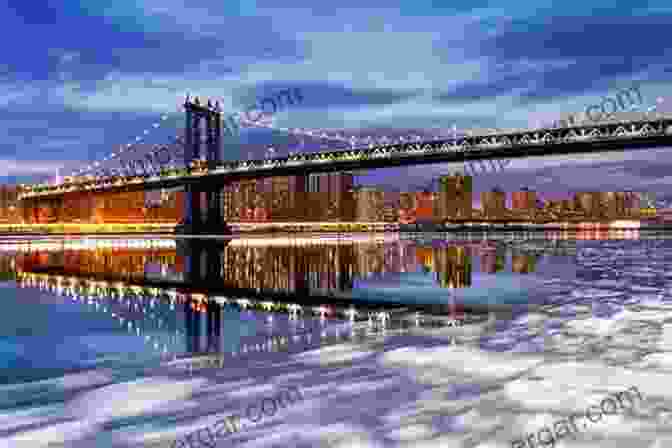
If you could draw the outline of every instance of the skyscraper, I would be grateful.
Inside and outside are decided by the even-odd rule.
[[[352,173],[346,172],[338,173],[321,173],[308,175],[306,179],[306,196],[307,219],[310,221],[352,221],[354,212],[351,201],[349,197],[354,184],[354,177]]]
[[[439,179],[439,190],[437,199],[434,204],[434,217],[441,221],[456,219],[469,219],[472,215],[472,197],[473,193],[471,176],[463,176],[459,174],[454,176],[441,176]]]
[[[18,222],[20,217],[19,203],[18,198],[19,191],[16,186],[2,185],[0,188],[0,219],[10,222]]]
[[[494,189],[489,192],[483,192],[481,195],[481,199],[484,215],[488,218],[502,219],[505,217],[506,209],[506,193],[498,189]]]
[[[536,202],[537,196],[536,192],[526,189],[516,192],[512,192],[512,210],[517,210],[530,212],[536,209]]]
[[[408,224],[416,222],[416,194],[412,192],[400,192],[400,199],[399,222],[402,224]]]
[[[434,218],[434,209],[433,205],[435,198],[433,193],[426,190],[422,192],[415,193],[416,198],[415,202],[416,206],[415,210],[416,222],[419,223],[429,223],[433,222]]]
[[[384,191],[371,187],[361,187],[354,190],[354,197],[356,206],[355,221],[360,222],[383,222],[384,218]]]
[[[600,204],[600,216],[603,218],[615,219],[618,215],[617,213],[618,207],[617,200],[617,196],[615,192],[599,192]]]
[[[574,204],[576,209],[583,212],[585,217],[595,218],[599,217],[601,212],[600,201],[600,193],[596,192],[579,192],[575,194]]]

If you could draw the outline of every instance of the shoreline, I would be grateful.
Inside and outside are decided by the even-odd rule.
[[[245,232],[236,232],[229,234],[185,234],[166,232],[98,232],[64,233],[58,232],[0,232],[0,238],[13,237],[71,237],[75,238],[100,236],[105,237],[122,237],[137,236],[178,238],[236,238],[242,236],[276,236],[316,234],[346,235],[353,234],[434,234],[471,233],[518,232],[541,233],[551,231],[580,232],[607,232],[612,231],[623,232],[627,231],[648,232],[657,231],[672,232],[672,225],[635,228],[625,227],[614,227],[592,228],[554,226],[541,228],[518,226],[499,226],[477,227],[473,226],[442,229],[410,230],[378,231],[352,231],[320,230]]]

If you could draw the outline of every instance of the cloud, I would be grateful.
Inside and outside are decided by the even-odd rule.
[[[55,175],[56,171],[63,168],[63,163],[58,161],[49,162],[37,160],[24,160],[20,161],[13,159],[0,159],[0,176],[5,177],[11,176],[32,175]]]

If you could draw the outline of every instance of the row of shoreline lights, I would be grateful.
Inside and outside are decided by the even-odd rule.
[[[264,122],[250,120],[241,114],[239,118],[239,123],[245,126],[266,128],[292,134],[327,140],[332,140],[349,143],[352,149],[361,144],[370,148],[378,144],[395,144],[395,137],[384,136],[376,138],[369,136],[362,138],[351,135],[350,138],[339,132],[331,135],[324,129],[314,130],[303,128],[294,128],[274,127],[272,117]],[[117,152],[113,152],[103,158],[103,162],[114,159],[131,150],[135,149],[135,145],[141,143],[149,134],[152,129],[157,129],[168,120],[168,114],[163,114],[158,122],[153,123],[151,128],[145,129],[141,136],[136,136],[133,142],[121,146]],[[402,143],[445,138],[445,135],[438,134],[429,136],[412,135],[405,137],[396,137],[396,143]],[[73,171],[71,176],[83,175],[100,167],[102,162],[96,161],[86,167]],[[183,112],[186,108],[186,101],[201,107],[200,101],[197,96],[192,101],[187,93],[185,104],[181,104],[178,109]],[[220,111],[218,99],[213,103],[209,100],[205,106],[213,111]],[[271,156],[275,153],[275,148],[269,147],[267,150]],[[456,139],[456,126],[453,124],[453,134]],[[177,134],[175,138],[179,141],[184,138]],[[155,149],[161,145],[153,145]],[[290,155],[295,154],[290,151]]]

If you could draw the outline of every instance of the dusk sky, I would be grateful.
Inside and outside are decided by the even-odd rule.
[[[448,8],[429,0],[320,2],[300,0],[216,0],[118,0],[29,2],[10,0],[0,5],[4,33],[0,62],[0,174],[5,182],[37,182],[61,169],[61,175],[104,157],[139,136],[149,143],[164,143],[183,130],[184,118],[178,108],[187,93],[220,100],[226,112],[241,111],[255,99],[284,88],[300,88],[304,99],[300,105],[290,106],[274,116],[275,128],[298,128],[377,136],[469,129],[525,127],[580,112],[638,81],[646,108],[661,100],[659,110],[672,111],[670,84],[672,48],[667,44],[672,18],[670,0],[632,1],[443,2]],[[567,156],[513,161],[502,173],[478,176],[474,183],[478,192],[498,185],[508,192],[526,186],[557,197],[576,191],[651,191],[672,197],[672,156],[666,148],[582,156]],[[273,145],[281,155],[295,147],[297,140],[280,131],[258,129],[227,140],[224,149],[227,159],[246,158],[250,151],[261,158],[264,145]],[[361,182],[405,189],[450,170],[444,165],[373,171],[359,176]],[[306,139],[302,150],[319,150],[329,146],[319,139]]]

